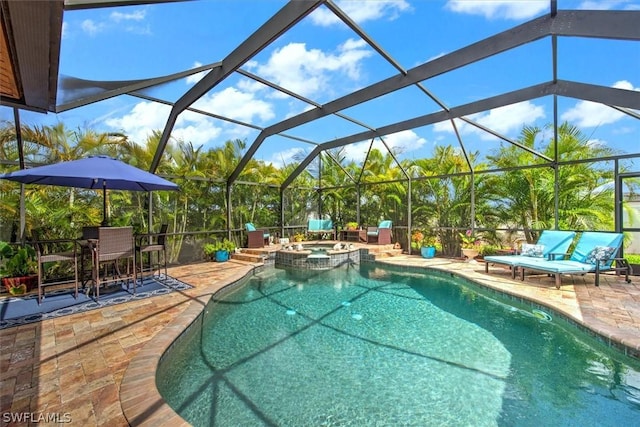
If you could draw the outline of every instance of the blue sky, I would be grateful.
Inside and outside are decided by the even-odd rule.
[[[89,80],[130,80],[161,76],[220,61],[286,3],[281,0],[206,0],[65,12],[59,74]],[[355,0],[335,2],[406,70],[548,13],[549,0],[513,1]],[[398,72],[323,5],[241,68],[321,104],[394,75]],[[551,38],[547,38],[423,82],[424,86],[449,108],[551,80]],[[624,41],[576,38],[559,38],[559,79],[640,91],[640,43]],[[143,142],[153,130],[162,130],[171,107],[125,95],[55,115],[21,112],[22,124],[45,125],[62,121],[70,129],[86,126],[99,131],[124,131],[136,142]],[[203,96],[193,107],[260,127],[268,126],[309,109],[308,105],[236,73]],[[559,97],[559,118],[578,126],[593,143],[603,144],[625,153],[640,153],[640,121],[606,106]],[[310,151],[313,147],[294,138],[321,143],[366,130],[361,126],[333,116],[285,132],[294,139],[274,135],[263,143],[255,157],[280,165],[289,162],[296,153]],[[414,86],[346,110],[344,114],[373,128],[440,110],[437,104]],[[470,118],[510,138],[517,138],[524,124],[543,127],[553,121],[553,97],[545,97],[489,111]],[[252,142],[260,131],[185,111],[178,120],[171,137],[210,147],[220,146],[228,139],[239,138]],[[386,136],[383,140],[398,152],[400,158],[428,157],[437,145],[458,143],[449,121]],[[461,121],[455,121],[467,149],[484,153],[499,146],[497,139]],[[559,9],[640,10],[640,0],[558,1]],[[203,75],[195,75],[145,93],[174,102]],[[370,140],[347,147],[348,157],[361,160],[369,147]],[[0,120],[13,120],[13,110],[0,106]],[[69,95],[59,86],[59,105]]]

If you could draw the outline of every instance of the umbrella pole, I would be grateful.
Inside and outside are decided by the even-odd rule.
[[[103,220],[101,225],[105,227],[108,226],[107,204],[106,195],[106,183],[107,182],[103,181]]]

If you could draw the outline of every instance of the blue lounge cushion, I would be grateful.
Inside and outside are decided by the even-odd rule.
[[[308,231],[331,231],[333,228],[333,224],[332,220],[331,220],[310,219],[308,223]]]
[[[587,273],[595,271],[595,265],[568,260],[558,260],[548,261],[542,258],[524,257],[518,263],[518,267],[538,271],[542,271],[557,274]]]
[[[617,249],[621,246],[623,235],[620,233],[596,232],[583,232],[569,260],[587,263],[587,258],[594,249],[599,246],[606,247],[613,247]],[[614,260],[610,259],[604,263],[604,266],[609,267]]]
[[[257,230],[253,223],[246,223],[245,226],[247,232],[250,232],[257,231]],[[263,236],[266,240],[267,239],[270,237],[270,234],[266,228],[263,232]]]
[[[391,228],[392,226],[392,221],[390,220],[384,220],[379,223],[378,228]]]

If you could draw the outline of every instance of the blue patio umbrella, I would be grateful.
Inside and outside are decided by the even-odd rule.
[[[51,185],[91,189],[103,189],[103,225],[107,224],[108,220],[106,216],[106,189],[119,190],[142,191],[167,190],[179,190],[178,185],[158,176],[107,156],[92,156],[81,159],[69,161],[21,170],[0,175],[0,179],[5,179],[27,184]]]

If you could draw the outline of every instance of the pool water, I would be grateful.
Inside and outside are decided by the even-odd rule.
[[[164,356],[157,374],[158,388],[169,405],[194,426],[454,426],[533,426],[586,425],[613,426],[637,425],[640,418],[640,364],[578,333],[571,334],[549,318],[481,296],[468,282],[443,273],[427,274],[380,268],[365,264],[318,272],[276,270],[267,277],[254,277],[245,284],[215,297],[208,306],[199,326]]]

